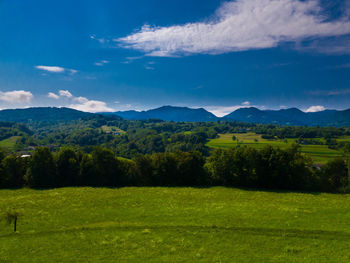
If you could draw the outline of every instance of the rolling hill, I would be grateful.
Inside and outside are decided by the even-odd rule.
[[[94,114],[90,113],[83,112],[68,108],[43,107],[35,107],[37,108],[15,109],[0,110],[0,121],[20,122],[37,121],[47,121],[51,122],[60,121],[68,121],[77,120],[85,117],[94,116]]]
[[[224,120],[228,120],[244,122],[255,123],[271,124],[290,125],[313,126],[350,126],[350,109],[342,111],[332,110],[327,110],[319,112],[310,113],[306,113],[296,108],[277,110],[260,110],[256,108],[253,107],[249,108],[242,108],[235,111],[223,117]]]
[[[193,109],[185,107],[164,106],[162,107],[146,111],[139,112],[137,111],[133,111],[115,112],[114,114],[119,116],[125,119],[134,120],[156,119],[160,119],[166,121],[179,121],[196,122],[217,121],[218,117],[202,108],[198,109]]]

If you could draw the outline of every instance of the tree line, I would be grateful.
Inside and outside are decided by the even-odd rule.
[[[222,186],[285,190],[335,192],[350,192],[349,163],[344,159],[335,159],[321,167],[314,166],[310,159],[299,152],[298,145],[285,150],[268,146],[261,150],[248,147],[242,147],[214,150],[208,158],[198,151],[185,152],[181,151],[158,153],[150,155],[140,155],[131,160],[118,157],[109,149],[97,147],[89,154],[70,147],[62,147],[58,153],[53,153],[46,147],[37,148],[31,157],[25,157],[0,153],[0,188],[19,188],[25,186],[36,188],[44,188],[78,186],[107,187],[140,186],[190,186],[194,187],[209,186]]]

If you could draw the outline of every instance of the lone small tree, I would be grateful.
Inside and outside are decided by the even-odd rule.
[[[19,215],[20,214],[16,211],[7,211],[5,215],[5,219],[9,225],[13,223],[14,225],[14,232],[16,232],[17,228],[17,222]]]

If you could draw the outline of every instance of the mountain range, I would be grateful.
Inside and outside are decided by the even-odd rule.
[[[172,121],[179,122],[177,121],[194,122],[199,122],[216,121],[219,119],[215,115],[209,112],[202,108],[198,109],[193,109],[185,107],[164,106],[162,107],[146,111],[142,111],[140,112],[132,110],[130,111],[123,111],[115,112],[114,114],[121,117],[125,119],[134,120],[159,119],[166,121]]]
[[[253,123],[272,124],[298,126],[350,126],[350,109],[341,111],[333,110],[328,110],[317,112],[311,112],[307,113],[295,108],[276,110],[261,110],[254,107],[241,108],[223,117],[218,117],[202,108],[198,109],[194,109],[183,107],[164,106],[159,108],[146,111],[122,111],[111,113],[126,119],[133,120],[160,119],[166,121],[175,121],[202,122],[223,120],[230,121],[235,121]]]
[[[8,109],[0,111],[0,121],[17,122],[21,122],[25,123],[29,121],[46,121],[50,122],[59,121],[68,121],[77,120],[86,117],[93,116],[95,115],[91,113],[83,112],[68,108],[42,107],[33,107],[35,108],[15,109]]]
[[[98,113],[97,115],[120,117],[125,119],[134,120],[161,119],[165,121],[202,122],[217,121],[221,120],[253,123],[272,124],[298,126],[350,126],[350,109],[341,111],[335,110],[328,110],[311,113],[307,113],[295,108],[276,110],[262,110],[252,107],[239,109],[225,116],[220,118],[202,108],[198,109],[193,109],[185,107],[164,106],[162,107],[146,111],[120,111],[112,113]],[[67,121],[80,119],[82,118],[96,116],[96,114],[83,112],[68,108],[60,108],[47,107],[43,108],[34,108],[20,109],[0,110],[0,121],[27,122],[31,120],[36,121]]]
[[[342,111],[332,110],[328,110],[317,112],[311,112],[307,113],[295,108],[276,110],[260,110],[256,108],[252,107],[250,108],[242,108],[235,111],[223,117],[224,120],[230,120],[253,123],[274,124],[284,125],[301,126],[350,126],[350,109]]]

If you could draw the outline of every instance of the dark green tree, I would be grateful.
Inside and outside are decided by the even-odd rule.
[[[15,155],[9,155],[4,158],[1,163],[2,169],[1,177],[0,181],[2,181],[3,186],[9,188],[16,188],[23,187],[25,182],[24,178],[26,171],[26,161],[25,159]]]
[[[56,167],[53,156],[49,149],[45,147],[40,147],[35,150],[30,162],[28,171],[26,176],[27,178],[28,185],[35,187],[56,187]]]
[[[322,167],[322,175],[321,181],[322,179],[322,185],[321,187],[323,191],[332,192],[347,192],[349,189],[350,180],[349,175],[349,171],[346,163],[344,159],[342,159],[338,158],[328,162],[324,167]]]
[[[104,148],[96,147],[92,153],[92,158],[96,175],[96,184],[99,186],[120,186],[121,182],[121,174],[119,162],[112,151]]]
[[[58,186],[74,186],[78,184],[78,179],[79,175],[80,165],[78,157],[74,150],[71,148],[62,148],[59,152],[56,157],[57,171],[57,175],[56,182]]]

